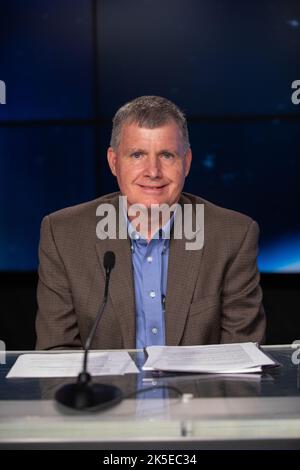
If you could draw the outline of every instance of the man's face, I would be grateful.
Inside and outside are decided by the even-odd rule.
[[[135,123],[126,124],[122,127],[119,145],[115,152],[110,146],[107,154],[109,163],[112,173],[116,176],[121,193],[127,197],[128,205],[137,204],[142,204],[149,208],[153,204],[166,204],[171,205],[177,202],[183,187],[185,179],[189,172],[192,155],[190,149],[185,153],[180,130],[175,122],[170,122],[160,127],[152,129],[140,127]]]

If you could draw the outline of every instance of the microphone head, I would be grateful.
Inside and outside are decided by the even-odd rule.
[[[109,271],[113,269],[115,265],[115,255],[112,251],[108,251],[104,253],[103,263],[105,270],[109,270]]]

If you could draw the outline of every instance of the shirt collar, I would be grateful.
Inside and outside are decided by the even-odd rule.
[[[172,228],[176,211],[176,208],[175,210],[170,218],[163,227],[158,230],[153,236],[152,239],[161,239],[168,240],[170,239],[170,235]],[[123,207],[124,212],[124,216],[126,217],[127,224],[127,228],[130,239],[135,241],[142,240],[146,240],[134,227],[133,225],[128,218],[128,217],[125,211],[125,208]]]

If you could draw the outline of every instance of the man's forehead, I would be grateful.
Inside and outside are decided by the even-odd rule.
[[[168,122],[160,126],[152,128],[141,126],[137,123],[125,123],[122,127],[121,133],[120,137],[121,137],[120,141],[125,145],[131,147],[140,146],[144,144],[146,145],[151,142],[157,143],[159,146],[160,142],[164,146],[171,146],[177,148],[180,144],[182,140],[180,130],[175,122]]]

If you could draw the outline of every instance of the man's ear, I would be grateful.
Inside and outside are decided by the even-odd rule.
[[[113,175],[116,176],[116,162],[117,156],[112,147],[109,147],[107,151],[107,158],[110,169]]]
[[[189,148],[185,156],[185,177],[187,177],[189,173],[192,160],[192,152]]]

